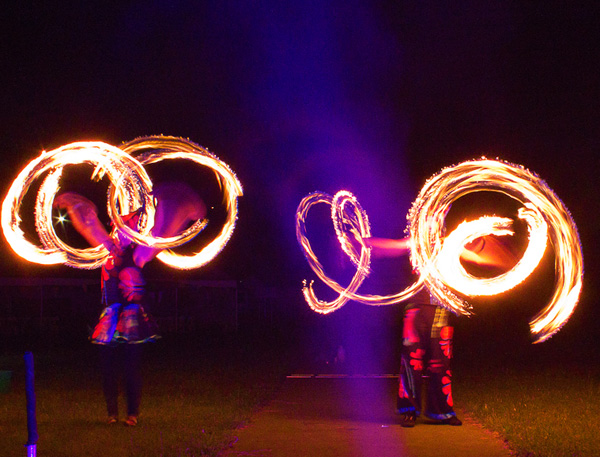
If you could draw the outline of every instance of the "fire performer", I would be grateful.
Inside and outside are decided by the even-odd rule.
[[[397,411],[400,415],[400,426],[405,427],[414,427],[421,412],[423,377],[428,375],[427,398],[425,416],[436,423],[458,426],[463,425],[453,409],[453,404],[451,384],[452,372],[451,368],[453,329],[452,322],[453,314],[444,307],[424,289],[411,298],[404,311],[400,375],[397,402]],[[461,256],[461,260],[480,266],[508,269],[517,261],[507,248],[495,237],[481,237],[468,245]],[[390,257],[410,255],[409,239],[366,238],[364,243],[372,249],[372,254],[377,257]]]
[[[110,253],[101,270],[102,298],[103,310],[91,336],[91,342],[99,346],[104,395],[106,402],[109,424],[118,423],[118,395],[119,361],[123,365],[127,403],[127,414],[124,423],[129,426],[137,425],[140,406],[142,382],[140,371],[142,344],[159,338],[156,325],[143,308],[145,285],[142,270],[161,250],[133,243],[125,234],[118,232],[111,237],[98,219],[96,206],[86,198],[73,192],[66,192],[56,196],[54,205],[67,211],[75,229],[93,246],[104,245]],[[178,234],[191,222],[206,217],[206,205],[191,188],[181,183],[166,183],[155,187],[153,193],[156,203],[155,223],[150,234],[156,237],[168,237]],[[122,217],[126,225],[133,230],[137,230],[141,209]]]

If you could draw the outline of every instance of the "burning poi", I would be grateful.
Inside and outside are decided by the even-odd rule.
[[[101,142],[75,142],[42,154],[27,164],[12,183],[2,205],[2,227],[4,234],[12,249],[21,257],[31,262],[45,265],[62,263],[77,268],[94,269],[102,265],[109,253],[102,244],[87,249],[77,249],[66,244],[56,235],[52,221],[52,208],[64,166],[88,163],[95,167],[92,178],[107,176],[111,182],[107,204],[107,211],[114,225],[114,231],[120,231],[138,244],[156,249],[168,249],[181,245],[195,236],[205,227],[207,221],[198,221],[180,234],[166,238],[154,237],[149,234],[154,224],[155,209],[152,194],[152,183],[143,165],[174,159],[188,160],[213,170],[218,177],[224,196],[227,218],[219,234],[198,252],[188,256],[181,256],[167,250],[159,253],[156,258],[172,267],[180,269],[198,268],[210,262],[223,248],[233,232],[237,216],[237,198],[242,195],[242,187],[232,170],[211,152],[188,140],[165,136],[154,136],[136,139],[118,148]],[[38,192],[35,207],[35,221],[37,233],[42,243],[41,247],[26,240],[20,225],[22,220],[20,214],[22,202],[30,187],[36,180],[45,175]],[[142,207],[139,231],[131,230],[123,221],[121,215],[133,212]]]
[[[536,342],[543,342],[558,331],[570,317],[578,301],[582,286],[583,274],[583,260],[581,246],[576,226],[567,208],[541,178],[522,167],[502,161],[482,158],[446,168],[428,180],[413,203],[407,218],[412,265],[419,275],[418,280],[408,288],[392,295],[361,295],[356,292],[369,273],[370,263],[370,250],[362,239],[370,237],[368,217],[354,196],[347,191],[340,191],[334,197],[318,192],[310,194],[301,201],[296,212],[296,232],[298,241],[312,269],[323,282],[339,294],[338,298],[330,302],[321,301],[316,296],[311,283],[304,286],[303,291],[306,301],[313,310],[320,313],[328,313],[336,310],[350,300],[370,305],[389,305],[405,301],[424,287],[445,307],[457,314],[471,314],[470,305],[454,291],[464,296],[496,295],[512,288],[524,280],[535,270],[543,255],[549,239],[554,248],[556,281],[553,295],[549,302],[530,322],[530,330]],[[468,273],[459,261],[466,245],[484,236],[509,236],[514,234],[511,219],[488,216],[464,223],[444,237],[445,218],[453,202],[464,195],[481,191],[492,191],[504,194],[520,203],[518,217],[527,224],[529,236],[527,247],[518,262],[508,271],[492,278],[478,278]],[[319,203],[330,204],[332,218],[339,242],[356,267],[356,273],[346,288],[327,276],[312,249],[306,235],[306,219],[310,208]],[[350,236],[357,243],[350,242]]]

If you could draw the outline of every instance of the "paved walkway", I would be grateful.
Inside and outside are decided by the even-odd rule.
[[[396,377],[307,377],[303,378],[288,378],[274,400],[254,416],[248,426],[239,430],[237,442],[222,455],[226,457],[250,456],[255,457],[413,457],[506,457],[511,455],[500,440],[458,412],[463,422],[463,427],[428,424],[419,418],[415,428],[402,428],[396,423],[397,417],[394,411],[397,381]]]

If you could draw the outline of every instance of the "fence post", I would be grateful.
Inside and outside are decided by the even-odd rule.
[[[34,373],[33,356],[31,352],[26,352],[24,356],[26,373],[26,390],[27,412],[28,439],[26,445],[27,457],[36,457],[36,448],[38,437],[36,414],[36,401],[34,387]]]

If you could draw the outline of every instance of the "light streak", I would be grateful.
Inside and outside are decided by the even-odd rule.
[[[455,290],[468,296],[489,296],[496,295],[511,289],[528,277],[535,269],[541,260],[546,249],[547,233],[547,225],[540,213],[528,203],[526,206],[519,209],[519,218],[526,220],[529,231],[529,242],[526,250],[517,264],[511,270],[492,278],[478,278],[469,274],[462,265],[460,258],[465,249],[465,245],[476,239],[487,235],[504,236],[513,234],[512,230],[506,228],[512,223],[512,219],[492,217],[483,217],[473,221],[461,223],[444,241],[442,249],[435,265],[436,270],[435,274],[439,276],[445,284],[449,284]]]
[[[224,201],[227,212],[227,217],[219,234],[198,252],[188,256],[179,255],[170,250],[160,252],[156,257],[163,262],[172,267],[182,269],[190,269],[202,267],[211,261],[224,247],[232,235],[237,219],[237,198],[243,195],[241,184],[229,166],[208,150],[188,140],[180,138],[164,136],[154,136],[136,139],[122,146],[123,151],[133,155],[140,154],[138,158],[141,164],[146,165],[166,160],[180,159],[189,160],[199,165],[207,167],[214,171],[217,175],[224,195]],[[177,237],[165,238],[157,238],[135,232],[127,227],[116,217],[115,222],[133,239],[140,244],[158,248],[167,248],[176,246],[192,238],[203,229],[206,224],[201,221],[197,222]],[[114,201],[110,209],[112,213],[115,209]]]
[[[122,192],[121,206],[122,211],[127,212],[135,210],[146,200],[146,205],[152,205],[152,199],[147,197],[151,190],[151,182],[140,163],[120,149],[101,142],[76,142],[48,152],[44,152],[25,167],[13,182],[3,202],[1,219],[3,232],[11,248],[21,257],[31,262],[46,265],[62,263],[73,267],[90,269],[99,267],[104,261],[109,252],[101,245],[93,248],[76,249],[62,243],[55,233],[52,223],[52,201],[58,189],[58,182],[64,166],[88,163],[105,172],[112,183],[119,183],[119,189],[123,192],[126,187],[129,191],[128,198]],[[22,201],[32,183],[45,173],[49,173],[38,191],[35,209],[36,228],[43,246],[42,248],[26,240],[24,232],[20,228],[21,221],[20,212]]]
[[[578,233],[572,217],[562,202],[541,178],[520,166],[501,161],[482,158],[446,168],[428,180],[414,202],[407,217],[412,266],[419,274],[419,279],[411,286],[397,294],[384,296],[356,294],[358,288],[368,273],[368,269],[361,262],[357,263],[343,226],[334,224],[342,247],[357,266],[356,279],[348,288],[344,288],[326,276],[306,237],[305,223],[308,210],[316,203],[332,204],[332,214],[345,214],[330,196],[314,193],[305,198],[298,207],[296,222],[297,238],[310,265],[324,283],[340,294],[339,298],[329,303],[322,303],[317,299],[311,286],[305,285],[303,292],[310,307],[321,313],[334,311],[350,299],[370,305],[388,305],[405,301],[425,286],[441,304],[457,314],[471,314],[471,307],[463,296],[496,295],[512,288],[529,276],[535,269],[542,257],[549,239],[555,250],[555,286],[553,295],[549,302],[530,322],[530,329],[536,343],[544,341],[557,332],[570,317],[578,301],[583,282],[583,259]],[[467,194],[482,191],[500,192],[521,203],[519,217],[528,224],[529,242],[520,260],[508,271],[493,278],[474,278],[460,264],[460,254],[468,243],[482,236],[511,236],[510,220],[504,218],[486,217],[462,224],[444,239],[445,218],[453,202]],[[361,245],[361,259],[368,256],[368,249],[359,238],[365,236],[358,230],[352,230],[351,234]],[[357,206],[354,198],[344,194],[348,198]]]
[[[161,252],[157,258],[174,268],[187,269],[196,268],[207,264],[220,252],[232,234],[237,216],[237,197],[242,195],[241,185],[230,168],[213,154],[188,140],[172,137],[156,136],[140,138],[119,148],[100,142],[79,142],[70,144],[49,152],[44,152],[25,167],[13,182],[3,202],[2,209],[2,229],[11,248],[21,257],[31,262],[45,265],[62,263],[73,267],[91,269],[101,266],[109,253],[103,245],[85,249],[76,249],[66,244],[56,235],[52,222],[52,207],[54,199],[59,190],[59,180],[65,166],[87,163],[95,166],[92,179],[106,175],[111,183],[107,205],[107,210],[115,226],[111,237],[118,231],[141,245],[162,249],[177,247],[195,236],[206,226],[206,221],[198,221],[178,236],[163,238],[151,237],[150,232],[153,225],[155,210],[152,195],[152,183],[143,165],[169,159],[184,159],[210,168],[219,176],[219,182],[224,192],[228,215],[221,232],[199,252],[189,256],[181,256],[168,251]],[[21,221],[20,212],[23,199],[32,183],[46,173],[38,192],[35,207],[36,228],[42,248],[28,241],[20,227]],[[140,220],[139,232],[135,232],[124,224],[121,215],[134,211],[143,208]],[[141,151],[145,151],[137,158],[133,156]]]
[[[362,295],[355,293],[369,273],[370,257],[370,249],[364,243],[363,238],[370,237],[370,228],[367,216],[354,196],[346,191],[341,191],[333,197],[321,192],[315,192],[307,196],[300,202],[296,214],[296,236],[309,264],[320,280],[340,295],[328,303],[317,298],[313,286],[313,282],[304,281],[303,294],[310,307],[315,311],[322,314],[327,314],[338,309],[350,300],[358,301],[368,305],[376,306],[394,304],[405,300],[420,290],[423,286],[424,277],[419,277],[418,281],[397,294],[385,296],[379,295]],[[331,212],[338,238],[343,250],[356,261],[357,269],[348,286],[344,287],[327,276],[322,265],[319,261],[311,246],[306,233],[306,220],[309,210],[317,204],[326,204],[331,205]],[[346,232],[349,232],[360,246],[360,256],[356,257],[355,249]],[[345,210],[345,205],[350,201],[353,211],[350,215]],[[349,224],[350,229],[342,229],[343,225],[341,220]]]
[[[351,298],[368,274],[370,259],[370,250],[363,245],[362,238],[370,237],[370,230],[368,220],[357,201],[346,192],[343,191],[332,197],[322,193],[314,193],[304,198],[300,204],[296,216],[296,232],[298,240],[303,248],[309,263],[319,278],[339,294],[338,298],[330,302],[326,302],[318,299],[312,287],[312,283],[304,286],[303,291],[306,301],[312,309],[320,313],[325,314],[334,311],[343,305]],[[338,237],[344,249],[356,262],[357,269],[348,287],[344,288],[325,274],[323,267],[314,253],[306,235],[305,226],[306,215],[311,207],[322,202],[331,205],[332,216]],[[350,224],[351,228],[347,231],[361,243],[361,250],[360,257],[356,257],[354,249],[346,245],[351,243],[342,228],[343,224]],[[349,197],[353,204],[355,219],[344,213],[345,201]]]
[[[370,227],[367,216],[357,200],[350,192],[345,191],[341,191],[335,194],[331,202],[331,215],[333,222],[335,231],[342,249],[349,257],[354,265],[364,270],[367,275],[369,274],[369,262],[362,264],[354,246],[347,235],[348,231],[359,242],[364,238],[370,237]],[[349,205],[351,212],[345,210]],[[345,227],[348,227],[347,231]]]

